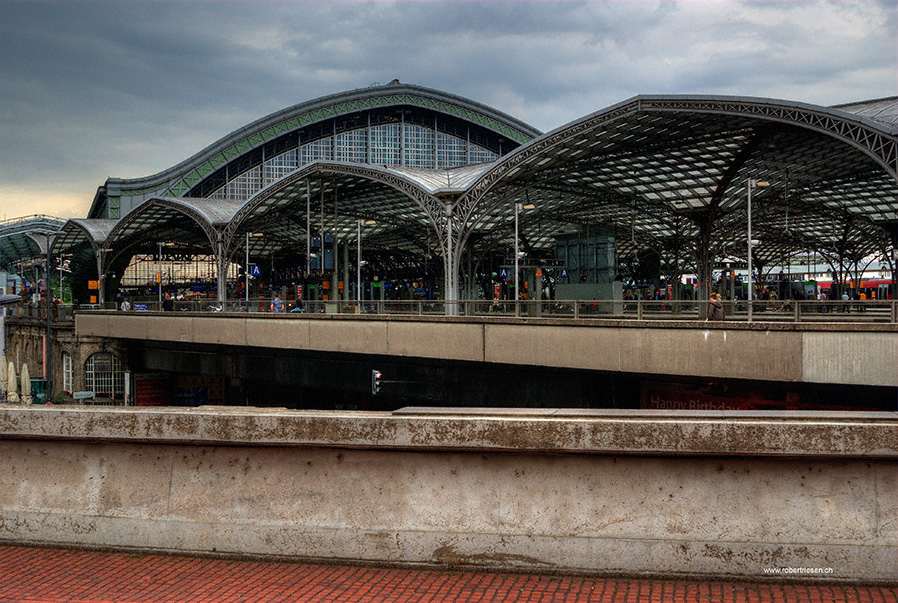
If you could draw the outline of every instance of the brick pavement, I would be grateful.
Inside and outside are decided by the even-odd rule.
[[[139,554],[94,552],[11,546],[0,547],[0,603],[292,603],[296,602],[423,603],[433,602],[490,603],[517,601],[532,603],[600,602],[605,603],[658,602],[805,602],[809,603],[898,602],[898,588],[821,585],[685,581],[681,580],[639,580],[541,576],[501,573],[410,570],[268,562],[256,562]]]

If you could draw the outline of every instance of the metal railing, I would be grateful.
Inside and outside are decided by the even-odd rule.
[[[46,304],[35,305],[22,303],[6,307],[6,316],[9,318],[18,318],[45,321],[47,317],[47,309]],[[50,317],[52,322],[59,322],[74,321],[74,312],[80,308],[69,304],[51,304],[50,311]],[[96,308],[99,306],[95,305],[91,308]]]
[[[536,301],[466,300],[451,302],[439,300],[379,301],[305,301],[299,310],[291,302],[284,302],[282,314],[286,317],[307,314],[340,314],[434,316],[497,316],[501,317],[635,320],[706,320],[708,303],[703,301],[637,300],[550,300]],[[895,300],[831,301],[759,301],[752,301],[752,320],[756,322],[867,322],[898,323],[898,304]],[[172,301],[171,312],[271,313],[271,299],[250,299],[220,303],[208,300]],[[748,321],[748,301],[729,301],[724,303],[726,321]],[[131,312],[163,311],[158,300],[133,303]],[[117,304],[81,306],[78,310],[117,309]]]

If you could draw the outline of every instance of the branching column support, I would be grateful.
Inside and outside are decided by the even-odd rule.
[[[682,265],[683,258],[681,258],[681,253],[682,241],[678,233],[680,217],[678,215],[677,220],[678,224],[673,238],[672,247],[669,251],[673,256],[668,255],[666,272],[672,285],[672,296],[674,300],[679,300],[683,299],[681,278],[684,272],[684,268]]]
[[[105,255],[105,251],[96,245],[94,251],[96,261],[98,280],[99,278],[99,293],[98,300],[101,305],[105,302],[105,297],[106,279],[104,273],[103,256]]]
[[[223,236],[219,233],[214,245],[216,256],[217,295],[217,301],[222,304],[227,301],[227,280],[229,263],[227,249]],[[247,266],[245,269],[248,270]]]
[[[714,228],[715,212],[709,211],[701,216],[698,222],[699,233],[697,238],[695,251],[699,283],[699,293],[698,295],[700,299],[707,299],[711,291],[712,273],[713,266],[712,264],[715,254],[711,249],[712,233]]]
[[[444,265],[444,299],[446,302],[446,315],[458,315],[456,302],[458,299],[457,279],[458,271],[456,256],[458,252],[456,242],[456,234],[453,228],[453,203],[447,202],[444,207],[445,226]]]

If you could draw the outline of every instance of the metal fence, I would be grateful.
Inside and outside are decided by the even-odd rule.
[[[283,317],[295,316],[307,313],[322,314],[406,315],[417,316],[490,316],[536,318],[608,319],[619,320],[706,320],[708,303],[703,301],[636,300],[613,301],[609,300],[554,300],[534,301],[468,300],[449,302],[437,300],[387,301],[305,301],[299,309],[285,301],[283,308]],[[898,323],[898,304],[895,300],[829,301],[776,301],[752,301],[752,320],[759,322],[865,322]],[[207,301],[176,301],[172,302],[172,312],[271,313],[271,299],[220,302]],[[727,321],[748,321],[748,302],[744,301],[723,302]],[[158,300],[134,303],[130,312],[163,311]],[[116,304],[80,306],[79,310],[104,309],[118,309]],[[45,316],[38,308],[37,315]]]

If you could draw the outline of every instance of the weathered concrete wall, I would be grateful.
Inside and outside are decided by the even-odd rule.
[[[898,387],[898,324],[850,324],[714,323],[687,321],[642,321],[543,319],[378,317],[335,315],[254,315],[250,316],[135,314],[109,312],[81,314],[77,317],[77,334],[117,338],[446,359],[476,362],[503,363],[637,373],[813,383],[833,383]]]
[[[828,573],[780,575],[784,579],[894,582],[898,577],[898,416],[894,413],[783,413],[600,411],[475,411],[407,409],[393,413],[344,413],[227,408],[163,409],[29,408],[5,406],[0,407],[0,537],[3,541],[207,553],[610,574],[733,576],[763,580],[765,568],[825,568]]]

